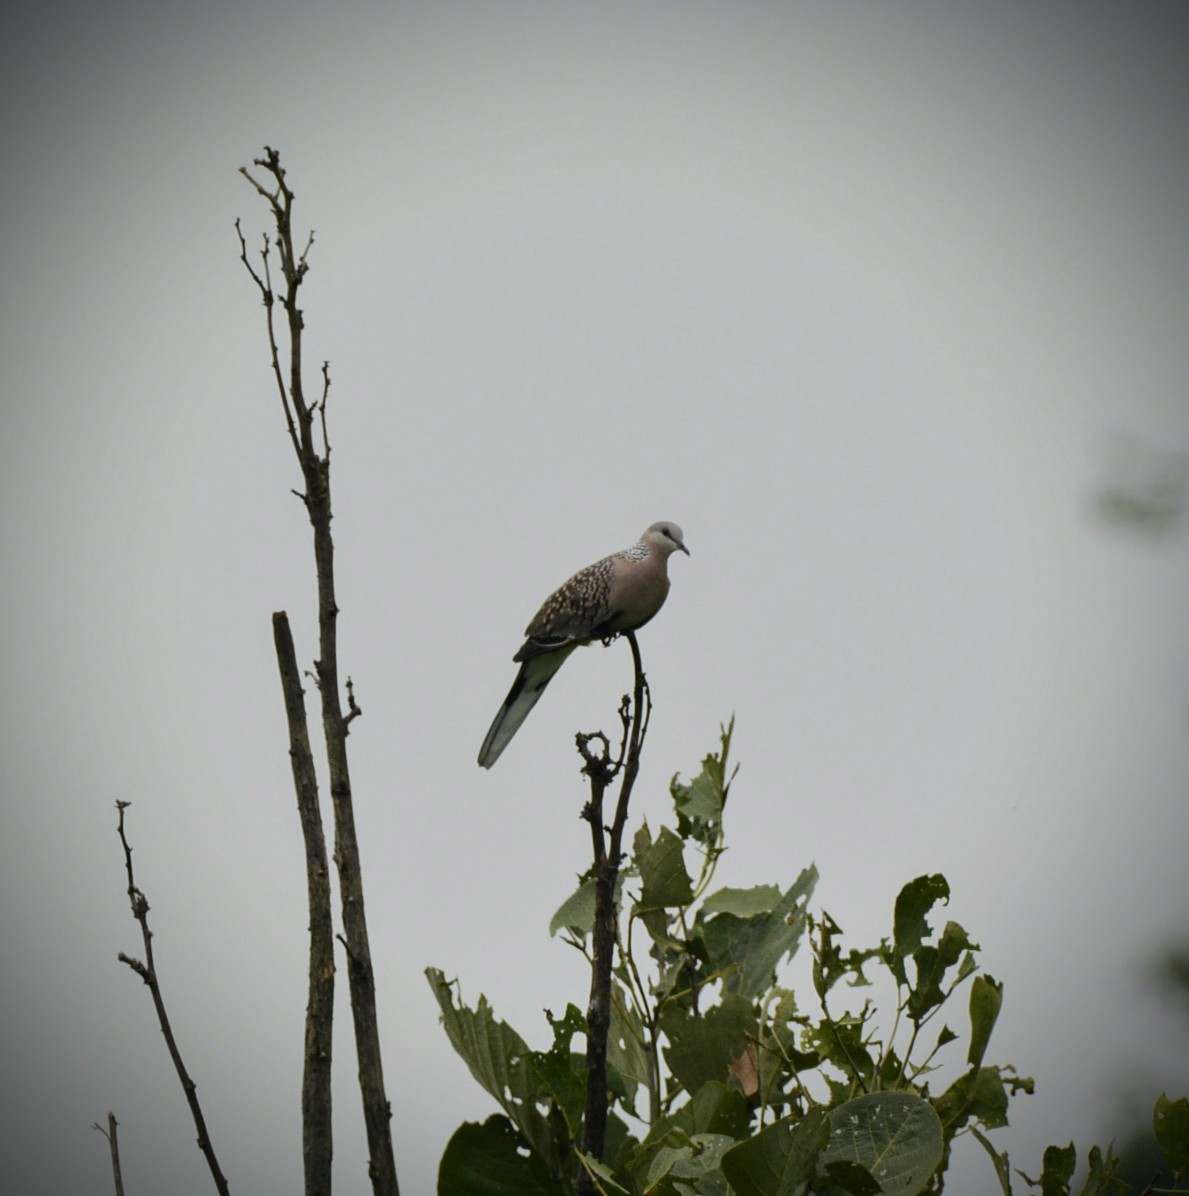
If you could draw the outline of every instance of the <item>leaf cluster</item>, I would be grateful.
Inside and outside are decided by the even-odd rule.
[[[438,970],[428,972],[452,1043],[503,1112],[456,1131],[441,1161],[438,1196],[569,1196],[583,1168],[601,1192],[616,1196],[911,1196],[942,1193],[955,1137],[969,1133],[986,1148],[1003,1192],[1011,1196],[1011,1168],[987,1135],[1007,1124],[1010,1099],[1033,1090],[1032,1080],[988,1059],[988,1048],[1003,1001],[1003,985],[977,968],[978,945],[955,920],[933,927],[935,909],[950,898],[942,875],[921,876],[904,886],[895,902],[890,936],[867,948],[844,947],[842,930],[828,913],[809,910],[819,873],[810,864],[790,884],[711,889],[724,848],[723,817],[734,775],[729,765],[732,723],[691,783],[671,780],[674,826],[639,827],[621,873],[618,954],[613,976],[608,1081],[612,1104],[604,1156],[595,1160],[578,1150],[585,1086],[585,1055],[571,1047],[586,1021],[574,1005],[552,1023],[553,1046],[537,1053],[494,1015],[484,998],[470,1011]],[[551,931],[588,956],[594,915],[593,879],[588,874],[552,918]],[[1075,1157],[1051,1147],[1040,1179],[1027,1181],[1045,1194],[1068,1193]],[[1094,1149],[1082,1196],[1116,1191],[1113,1158]],[[803,1000],[784,980],[799,950],[811,955],[812,996]],[[895,995],[890,1018],[881,1018],[869,993],[879,985]],[[1169,1102],[1163,1117],[1171,1135],[1184,1119],[1183,1102]]]

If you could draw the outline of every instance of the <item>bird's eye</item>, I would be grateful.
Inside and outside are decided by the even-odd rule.
[[[663,527],[661,530],[663,535],[667,538],[672,538],[671,530],[667,527]]]

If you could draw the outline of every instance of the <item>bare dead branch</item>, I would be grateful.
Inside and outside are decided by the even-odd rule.
[[[292,634],[286,612],[272,614],[275,646],[290,739],[290,756],[300,821],[305,845],[309,923],[309,968],[302,1096],[303,1158],[306,1196],[330,1196],[332,1184],[333,1135],[331,1081],[335,965],[329,870],[314,760],[311,749],[305,705]]]
[[[270,177],[271,190],[245,169],[241,172],[269,204],[276,231],[276,241],[283,283],[280,303],[285,312],[288,347],[287,375],[282,385],[293,414],[287,425],[304,482],[304,502],[313,531],[318,600],[319,656],[315,666],[335,823],[334,858],[338,868],[341,908],[361,1091],[369,1151],[369,1172],[375,1196],[399,1196],[392,1146],[390,1108],[385,1094],[376,1008],[374,977],[366,921],[364,895],[346,746],[349,718],[343,715],[337,656],[337,606],[334,579],[329,445],[325,420],[325,405],[330,382],[328,365],[323,365],[323,397],[311,406],[306,400],[302,368],[303,315],[297,296],[309,268],[308,254],[313,244],[312,232],[300,257],[295,253],[292,226],[293,195],[276,151],[267,146],[253,165]],[[271,305],[267,307],[269,339],[275,377],[282,381],[282,369],[275,339]],[[315,447],[313,428],[315,411],[321,411],[322,454]]]
[[[128,886],[127,890],[134,919],[140,924],[144,948],[143,963],[120,952],[118,959],[138,974],[149,988],[157,1014],[159,1025],[188,1103],[198,1136],[198,1144],[204,1155],[220,1196],[228,1196],[228,1186],[219,1166],[208,1132],[197,1094],[197,1087],[185,1068],[165,1006],[155,966],[152,945],[153,936],[148,924],[149,904],[144,894],[135,884],[132,860],[132,849],[127,840],[125,829],[125,811],[131,803],[117,800],[118,818],[118,834],[123,848]]]

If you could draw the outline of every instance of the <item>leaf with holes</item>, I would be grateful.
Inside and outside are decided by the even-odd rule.
[[[941,1123],[928,1101],[908,1093],[880,1092],[862,1096],[838,1106],[829,1113],[830,1138],[818,1161],[823,1170],[834,1162],[858,1164],[870,1173],[886,1196],[915,1196],[924,1189],[943,1156],[943,1136]]]

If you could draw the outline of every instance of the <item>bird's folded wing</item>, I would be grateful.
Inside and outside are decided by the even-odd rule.
[[[570,643],[579,643],[592,637],[614,614],[613,594],[615,583],[624,562],[617,556],[610,556],[576,573],[547,599],[526,629],[526,642],[513,659],[522,661]]]

